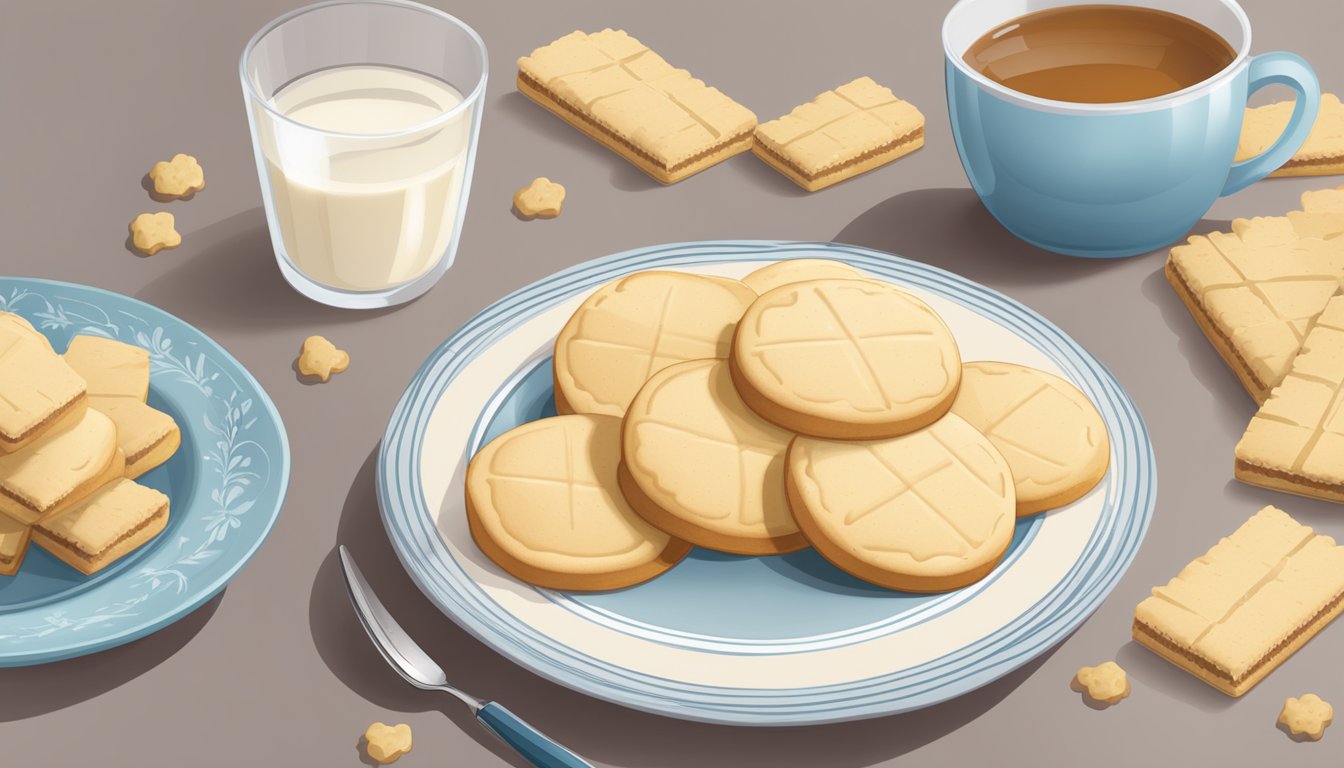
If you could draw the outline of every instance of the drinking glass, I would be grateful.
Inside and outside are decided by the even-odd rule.
[[[488,69],[486,48],[477,32],[447,13],[405,0],[336,0],[299,8],[268,23],[247,43],[240,60],[240,74],[270,236],[282,275],[301,294],[330,306],[372,308],[401,304],[422,294],[435,284],[454,261],[468,199]]]

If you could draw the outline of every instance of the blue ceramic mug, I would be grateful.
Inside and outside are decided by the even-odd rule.
[[[1121,103],[1069,103],[1019,93],[987,78],[964,61],[964,53],[983,34],[1030,12],[1096,0],[960,0],[947,15],[943,27],[948,107],[957,149],[971,184],[990,213],[1016,237],[1047,250],[1082,257],[1125,257],[1152,251],[1181,239],[1219,197],[1236,192],[1282,166],[1301,145],[1314,125],[1319,105],[1319,84],[1311,67],[1295,54],[1279,52],[1250,57],[1251,29],[1244,11],[1231,0],[1106,0],[1110,3],[1159,8],[1199,22],[1224,38],[1237,53],[1228,67],[1203,82],[1157,98]],[[1233,162],[1249,93],[1271,84],[1284,84],[1296,91],[1296,105],[1284,133],[1264,153],[1241,162]]]

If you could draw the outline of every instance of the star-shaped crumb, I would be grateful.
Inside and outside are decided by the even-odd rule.
[[[308,336],[303,343],[301,353],[297,361],[298,371],[305,376],[314,376],[325,382],[329,380],[332,374],[341,372],[347,369],[350,361],[349,355],[324,337],[319,335]]]
[[[153,182],[154,191],[160,198],[188,198],[205,187],[204,171],[194,156],[178,153],[169,161],[160,161],[153,166],[148,175]]]
[[[1278,719],[1278,723],[1288,728],[1291,736],[1314,740],[1322,739],[1325,729],[1331,724],[1333,717],[1333,707],[1315,694],[1308,693],[1300,697],[1289,697],[1285,702]]]
[[[565,189],[562,185],[555,183],[544,177],[538,177],[529,186],[517,191],[513,199],[515,208],[523,218],[554,218],[560,214],[565,196]]]
[[[1126,672],[1113,661],[1107,661],[1097,666],[1080,668],[1076,674],[1072,686],[1074,690],[1084,694],[1094,702],[1107,705],[1112,705],[1127,697],[1131,691]]]
[[[364,735],[368,757],[380,764],[390,764],[412,750],[412,732],[410,726],[406,724],[390,726],[380,722],[376,722],[369,726]]]
[[[164,249],[178,248],[182,241],[181,235],[175,230],[175,219],[171,213],[140,213],[129,225],[133,246],[147,255],[153,255]]]

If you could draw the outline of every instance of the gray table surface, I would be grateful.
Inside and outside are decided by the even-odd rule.
[[[276,528],[255,559],[220,596],[170,628],[121,648],[63,663],[0,671],[0,764],[69,766],[358,765],[357,738],[373,720],[411,723],[416,747],[401,765],[522,765],[449,699],[409,689],[383,665],[354,621],[340,583],[334,547],[348,544],[392,610],[462,686],[503,702],[598,765],[653,766],[1021,764],[1339,764],[1339,732],[1316,744],[1296,744],[1274,726],[1283,698],[1311,690],[1344,706],[1344,628],[1330,628],[1242,700],[1227,699],[1128,641],[1134,603],[1261,506],[1273,502],[1329,534],[1344,535],[1341,508],[1240,485],[1232,479],[1232,449],[1254,408],[1161,277],[1164,253],[1095,264],[1043,253],[1013,240],[990,219],[970,192],[953,147],[944,106],[939,24],[949,2],[490,2],[463,0],[444,6],[479,29],[493,58],[476,175],[457,263],[429,295],[396,311],[362,312],[325,308],[295,294],[278,274],[267,235],[237,75],[237,56],[248,37],[293,0],[4,2],[0,7],[0,273],[71,280],[129,294],[181,316],[217,339],[250,369],[274,398],[288,428],[294,458],[289,497]],[[1155,519],[1136,561],[1100,610],[1066,641],[1015,673],[958,699],[908,715],[823,727],[756,730],[688,723],[623,709],[543,681],[477,643],[431,606],[402,571],[381,528],[374,497],[373,458],[388,415],[414,370],[442,339],[489,302],[563,267],[636,246],[713,237],[834,240],[886,250],[961,273],[1022,300],[1061,326],[1115,372],[1146,418],[1160,465]],[[927,147],[894,165],[820,193],[807,195],[751,156],[738,157],[673,187],[662,187],[519,95],[512,84],[516,57],[571,30],[625,27],[664,55],[768,118],[860,74],[870,74],[919,106],[927,116]],[[1248,3],[1257,52],[1290,49],[1312,60],[1327,88],[1342,88],[1344,6],[1337,1]],[[1231,218],[1292,210],[1300,192],[1342,180],[1269,180],[1216,204],[1198,230],[1224,229]],[[192,201],[159,206],[140,187],[148,166],[181,150],[201,158],[209,187]],[[1095,712],[1067,687],[1076,667],[1114,658],[1130,671],[1134,694],[1118,707]],[[351,353],[352,367],[325,386],[304,386],[290,368],[303,336],[322,332]],[[181,248],[144,259],[125,250],[126,224],[137,212],[172,210],[185,237]],[[553,221],[520,222],[509,210],[513,190],[544,174],[569,188],[564,215]]]

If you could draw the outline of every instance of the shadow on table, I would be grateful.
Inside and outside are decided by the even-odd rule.
[[[1203,333],[1186,307],[1169,282],[1164,272],[1164,261],[1141,282],[1141,293],[1146,300],[1157,308],[1164,324],[1178,337],[1178,351],[1185,360],[1191,373],[1199,383],[1228,414],[1228,419],[1250,418],[1256,406],[1235,375]],[[1208,232],[1229,227],[1228,221],[1205,220],[1200,222],[1192,234]]]
[[[140,290],[136,297],[178,315],[190,318],[192,323],[208,331],[220,328],[283,328],[304,325],[336,325],[358,321],[390,312],[392,308],[354,312],[326,306],[302,296],[287,283],[278,269],[263,208],[258,207],[185,235],[183,245],[179,250],[162,252],[154,258],[176,261],[175,267]]]
[[[579,694],[527,672],[480,643],[439,612],[419,591],[402,567],[385,534],[378,511],[375,490],[376,448],[359,471],[342,511],[336,538],[350,550],[373,588],[402,625],[446,671],[450,680],[469,692],[500,701],[559,742],[592,759],[618,765],[639,767],[774,765],[864,767],[900,755],[938,739],[986,713],[1032,674],[1053,651],[991,684],[952,701],[905,715],[825,726],[757,729],[693,723],[638,712]],[[351,689],[374,704],[398,711],[440,710],[463,731],[512,765],[526,765],[476,723],[464,708],[446,695],[417,691],[401,680],[380,658],[355,618],[344,589],[335,547],[320,567],[311,593],[309,619],[315,647],[331,671]]]
[[[609,167],[610,182],[617,189],[634,192],[659,189],[664,186],[638,169],[634,165],[581,132],[573,128],[519,91],[509,90],[498,97],[488,106],[492,113],[504,113],[512,124],[522,126],[533,136],[544,136],[546,140],[560,142],[567,150],[582,154],[596,167]]]
[[[858,216],[831,239],[836,242],[873,248],[946,269],[976,281],[1000,287],[1065,283],[1105,271],[1126,263],[1126,259],[1085,259],[1054,254],[1021,241],[1001,226],[982,205],[973,190],[966,188],[933,188],[904,192],[879,203]]]
[[[1190,674],[1177,670],[1172,664],[1136,642],[1132,640],[1123,645],[1116,654],[1116,661],[1137,681],[1160,692],[1170,699],[1193,707],[1205,713],[1217,713],[1232,707],[1238,700],[1224,694]]]
[[[174,623],[148,636],[121,646],[83,657],[41,665],[0,670],[0,722],[18,721],[56,711],[95,697],[135,679],[170,658],[186,645],[210,620],[224,597],[223,591],[191,613]]]

